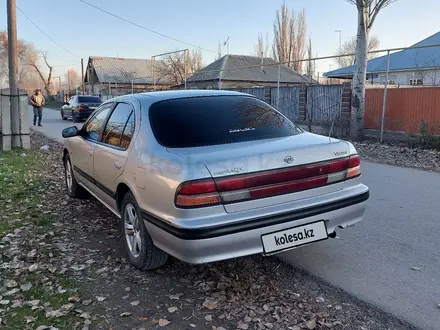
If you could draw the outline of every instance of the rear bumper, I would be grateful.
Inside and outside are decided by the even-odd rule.
[[[93,111],[85,110],[81,111],[76,111],[75,110],[74,115],[76,118],[85,120],[86,119],[90,116]]]
[[[344,228],[362,220],[369,194],[368,188],[364,186],[365,190],[360,194],[339,200],[274,215],[259,218],[255,218],[231,224],[204,228],[178,228],[144,211],[143,216],[145,224],[153,239],[154,244],[171,255],[183,261],[190,263],[205,263],[254,254],[263,253],[263,248],[261,240],[262,235],[302,225],[321,220],[325,220],[328,233],[334,232],[337,227]]]

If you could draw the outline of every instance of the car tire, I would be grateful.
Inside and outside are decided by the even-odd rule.
[[[158,268],[162,266],[167,262],[168,254],[155,246],[152,239],[147,230],[143,221],[139,207],[132,193],[128,192],[124,197],[121,206],[121,229],[125,248],[127,252],[128,258],[132,265],[139,269],[144,271]]]
[[[82,199],[86,199],[90,196],[89,195],[88,191],[78,184],[74,175],[73,169],[72,167],[70,158],[68,154],[64,157],[65,179],[66,186],[67,192],[69,197],[74,198]]]
[[[62,120],[67,120],[67,118],[68,117],[64,116],[64,113],[61,109],[61,114]]]

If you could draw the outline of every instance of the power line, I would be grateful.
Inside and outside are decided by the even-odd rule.
[[[65,64],[55,65],[51,65],[51,67],[71,67],[79,65],[76,63],[74,64]],[[22,63],[23,65],[27,65],[32,66],[35,64],[33,63]]]
[[[80,58],[82,58],[74,54],[62,46],[52,38],[37,25],[19,6],[16,6],[16,7],[31,23],[41,32],[49,39],[59,47],[68,53],[75,57]]]
[[[158,35],[187,45],[196,48],[209,52],[216,54],[218,53],[195,45],[178,39],[164,34],[151,29],[134,22],[122,17],[108,11],[99,7],[88,2],[83,0],[78,0],[81,2],[89,6],[107,14],[124,21],[128,23]]]

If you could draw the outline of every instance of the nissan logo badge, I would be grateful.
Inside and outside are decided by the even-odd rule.
[[[293,161],[294,160],[293,157],[289,156],[286,156],[284,159],[285,162],[289,164],[291,164]]]

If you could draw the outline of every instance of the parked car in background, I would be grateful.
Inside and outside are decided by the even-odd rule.
[[[75,95],[70,98],[68,102],[65,102],[61,109],[61,116],[64,121],[70,118],[75,122],[79,122],[79,121],[87,119],[92,112],[99,106],[103,103],[100,97],[91,95]]]
[[[204,263],[261,253],[269,255],[336,236],[336,230],[352,225],[362,220],[370,190],[361,181],[360,159],[353,145],[348,142],[305,132],[268,104],[253,96],[237,92],[186,90],[127,95],[106,101],[89,118],[82,128],[71,127],[62,131],[65,140],[63,157],[67,190],[69,197],[81,198],[90,193],[120,218],[123,239],[130,262],[139,269],[145,270],[163,266],[169,254],[188,263]]]

